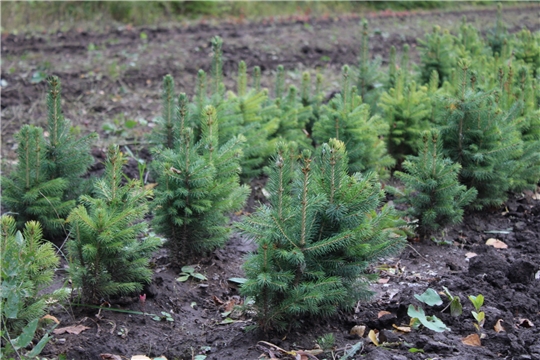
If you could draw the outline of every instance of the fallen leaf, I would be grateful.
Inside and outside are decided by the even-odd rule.
[[[61,323],[60,322],[57,318],[51,315],[48,314],[44,316],[40,319],[44,320],[47,319],[54,321],[57,324]]]
[[[466,337],[467,338],[462,339],[462,343],[466,345],[475,346],[481,346],[481,344],[480,337],[477,335],[479,334],[472,334]]]
[[[501,331],[505,331],[505,330],[501,323],[504,321],[501,319],[499,319],[494,326],[494,330],[498,333],[503,332]]]
[[[537,192],[532,195],[532,199],[536,200],[540,200],[540,193]]]
[[[378,318],[380,318],[385,315],[391,315],[391,312],[385,311],[380,311],[378,314]]]
[[[86,330],[91,328],[83,325],[77,325],[75,326],[64,327],[62,328],[56,329],[52,332],[57,335],[65,333],[75,334],[77,335]]]
[[[495,248],[501,249],[505,249],[508,248],[508,245],[503,242],[499,240],[494,238],[491,238],[486,241],[486,245],[491,246],[492,246]]]
[[[356,335],[361,338],[362,337],[363,337],[365,332],[366,326],[360,325],[355,325],[350,331],[350,335]]]
[[[101,359],[104,360],[122,360],[121,356],[112,354],[104,353],[105,354],[100,354]]]
[[[392,326],[399,331],[407,333],[411,332],[411,327],[407,326],[398,326],[394,324]]]
[[[389,278],[379,278],[378,281],[379,284],[385,284],[389,282]]]
[[[222,305],[225,303],[215,295],[212,295],[212,298],[215,304],[218,305]]]
[[[518,325],[521,326],[528,328],[533,327],[534,327],[534,324],[528,319],[523,318],[519,318],[518,321]]]
[[[153,360],[148,357],[144,355],[135,355],[131,357],[131,360]]]
[[[368,332],[368,337],[372,342],[374,345],[379,346],[378,336],[376,332],[376,330],[370,330],[369,334]]]
[[[465,255],[466,258],[469,259],[474,257],[478,255],[477,254],[473,252],[467,252]]]

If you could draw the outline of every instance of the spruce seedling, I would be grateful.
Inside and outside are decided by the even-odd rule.
[[[79,195],[87,190],[82,177],[93,162],[93,158],[90,154],[89,143],[96,135],[94,134],[78,139],[70,132],[70,122],[63,117],[61,106],[61,92],[60,81],[56,76],[48,77],[47,110],[47,126],[48,138],[44,137],[43,129],[28,125],[24,125],[15,137],[18,142],[18,163],[14,171],[7,177],[2,176],[2,202],[12,214],[16,214],[17,225],[20,230],[28,220],[36,220],[41,223],[46,237],[54,237],[63,233],[65,218],[75,205],[75,200]]]
[[[443,152],[453,161],[459,163],[462,167],[460,174],[460,181],[470,189],[474,187],[478,192],[477,200],[470,206],[479,209],[485,206],[498,206],[506,200],[508,191],[512,184],[511,177],[519,166],[522,152],[522,140],[516,123],[516,119],[522,108],[522,102],[516,102],[509,111],[504,111],[497,107],[492,93],[487,93],[473,89],[471,85],[471,79],[469,75],[470,61],[462,60],[458,63],[461,68],[459,92],[456,96],[447,96],[443,98],[440,106],[444,106],[446,110],[443,117],[444,121],[441,127],[441,138],[443,142]]]
[[[142,221],[148,210],[147,200],[151,195],[151,190],[144,189],[138,180],[130,180],[123,186],[122,166],[125,162],[125,158],[116,145],[109,148],[104,177],[94,182],[94,196],[84,195],[80,197],[80,205],[71,211],[69,218],[71,240],[67,244],[70,261],[69,272],[75,287],[81,289],[82,301],[97,302],[102,298],[118,295],[125,295],[141,291],[144,283],[150,282],[152,273],[149,267],[150,256],[162,244],[158,238],[148,236],[144,237],[147,232],[147,223]]]
[[[458,179],[461,166],[442,156],[442,146],[438,130],[423,133],[424,150],[416,157],[409,157],[402,165],[405,172],[396,171],[395,176],[405,183],[405,196],[403,200],[409,205],[408,214],[414,218],[419,219],[418,231],[421,237],[426,237],[441,228],[461,222],[463,217],[463,208],[471,203],[475,198],[477,193],[476,189],[467,189],[465,185],[460,185]]]
[[[216,248],[223,246],[228,238],[229,230],[227,226],[229,219],[229,213],[241,209],[249,192],[249,187],[239,185],[240,161],[242,157],[241,148],[246,138],[241,135],[233,138],[221,146],[218,144],[219,132],[219,120],[214,107],[208,106],[204,108],[205,117],[200,126],[201,140],[196,143],[193,137],[193,131],[187,127],[182,134],[178,134],[178,146],[174,149],[157,150],[152,166],[157,176],[158,185],[155,189],[154,212],[155,216],[153,222],[156,231],[164,235],[167,240],[166,244],[171,251],[172,263],[180,267],[186,262],[200,257]]]
[[[397,219],[392,208],[385,206],[377,213],[383,193],[373,173],[348,175],[347,166],[348,160],[343,142],[334,139],[322,145],[316,157],[312,159],[308,150],[303,151],[298,164],[285,145],[280,144],[271,169],[268,187],[270,205],[262,207],[238,226],[258,243],[258,252],[248,258],[244,266],[247,280],[241,289],[243,295],[254,297],[258,324],[264,332],[272,329],[283,330],[302,316],[327,316],[336,312],[338,308],[350,308],[360,299],[367,299],[370,294],[367,288],[365,269],[376,258],[400,251],[404,243],[400,228],[404,224]]]
[[[54,271],[59,262],[52,243],[44,241],[41,225],[35,221],[30,221],[26,223],[22,232],[17,230],[15,218],[4,214],[0,219],[1,223],[0,246],[2,253],[0,267],[1,271],[0,316],[0,324],[2,328],[2,344],[9,343],[9,338],[14,339],[23,333],[30,334],[32,341],[38,321],[45,313],[48,301],[58,301],[66,298],[69,292],[63,287],[53,293],[44,292],[46,288],[50,286],[53,280]],[[22,346],[26,347],[29,343]]]
[[[348,66],[344,66],[342,70],[342,88],[341,93],[335,96],[328,105],[323,105],[320,110],[320,120],[315,123],[313,130],[313,138],[321,144],[333,138],[343,141],[346,145],[349,162],[348,166],[351,173],[362,171],[375,171],[383,178],[389,174],[388,169],[394,165],[394,160],[387,152],[384,137],[388,134],[389,128],[388,123],[377,115],[371,115],[369,105],[363,103],[361,97],[356,94],[356,88],[350,86],[350,74]]]

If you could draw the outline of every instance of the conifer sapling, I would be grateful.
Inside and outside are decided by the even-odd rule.
[[[467,190],[466,186],[459,184],[458,177],[461,166],[442,156],[442,146],[438,130],[424,133],[423,138],[424,147],[417,157],[409,156],[402,164],[405,172],[395,171],[395,176],[404,182],[406,195],[405,200],[409,206],[408,214],[419,220],[418,230],[421,237],[425,237],[446,226],[461,222],[463,217],[463,208],[468,205],[475,199],[477,192],[474,188]]]
[[[104,176],[94,182],[94,196],[84,195],[80,197],[80,205],[72,210],[68,218],[70,228],[71,240],[67,243],[70,262],[69,272],[75,287],[81,289],[82,301],[96,302],[103,298],[119,295],[126,295],[141,291],[144,284],[150,282],[152,273],[149,264],[150,255],[160,246],[160,239],[147,235],[147,223],[143,220],[148,210],[148,199],[151,195],[151,190],[145,189],[138,180],[130,180],[122,186],[122,168],[126,161],[125,157],[116,146],[111,146],[108,151]]]
[[[247,259],[244,268],[248,279],[241,289],[242,294],[254,297],[257,321],[260,328],[265,331],[273,329],[282,330],[304,316],[329,316],[341,308],[350,308],[360,299],[365,299],[371,294],[367,289],[365,269],[375,259],[398,252],[403,246],[404,237],[399,234],[401,223],[390,206],[383,206],[381,210],[377,210],[384,195],[374,173],[347,175],[347,161],[344,143],[335,139],[321,146],[317,156],[312,159],[308,150],[303,151],[299,165],[284,144],[278,145],[278,153],[274,159],[267,188],[270,194],[270,206],[263,205],[251,216],[238,225],[248,236],[253,237],[258,245],[258,251]]]

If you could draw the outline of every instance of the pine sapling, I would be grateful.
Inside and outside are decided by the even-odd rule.
[[[61,106],[61,92],[59,79],[52,75],[48,80],[47,109],[48,119],[47,126],[48,138],[44,137],[42,129],[27,125],[23,126],[15,137],[18,142],[18,164],[14,171],[7,177],[2,177],[3,192],[2,203],[16,216],[19,229],[29,220],[38,220],[42,225],[46,237],[51,238],[62,234],[65,217],[75,205],[75,199],[82,193],[86,191],[82,177],[93,162],[89,147],[89,141],[95,137],[95,133],[78,139],[71,133],[70,122],[63,117]]]
[[[335,96],[329,104],[321,106],[321,119],[314,124],[313,137],[317,142],[321,144],[333,138],[344,142],[347,149],[349,162],[348,166],[351,172],[366,171],[375,171],[383,177],[389,174],[389,170],[394,164],[394,160],[387,152],[384,137],[388,134],[389,128],[388,123],[377,115],[371,116],[369,105],[362,103],[361,97],[356,94],[356,88],[350,86],[350,75],[348,66],[344,66],[342,70],[342,88],[341,93]]]
[[[447,96],[442,99],[440,106],[446,110],[441,119],[441,132],[444,154],[453,161],[461,164],[460,182],[470,188],[474,187],[478,192],[478,198],[471,206],[480,209],[485,206],[499,206],[506,200],[508,191],[512,184],[511,178],[520,164],[520,157],[522,153],[523,143],[515,120],[520,113],[523,104],[516,102],[509,110],[504,111],[497,107],[492,92],[477,91],[471,87],[471,79],[469,75],[470,62],[466,60],[460,60],[459,65],[461,69],[459,93],[454,96]]]
[[[405,201],[409,206],[408,215],[419,220],[418,231],[422,238],[427,237],[449,225],[461,222],[463,217],[463,208],[471,203],[475,198],[477,193],[476,189],[468,189],[463,185],[459,184],[458,177],[461,166],[442,156],[442,147],[438,130],[433,130],[429,132],[425,132],[423,136],[424,147],[417,157],[409,156],[403,164],[405,172],[395,171],[395,176],[405,184]]]
[[[46,313],[47,301],[58,301],[67,297],[68,292],[62,288],[52,293],[44,291],[52,283],[55,269],[59,261],[52,244],[44,241],[41,225],[35,221],[30,221],[25,224],[22,232],[17,230],[16,221],[12,216],[4,215],[1,218],[0,248],[2,249],[1,264],[1,298],[0,317],[2,345],[9,343],[9,338],[14,339],[19,335],[28,324],[41,318]],[[7,349],[2,348],[2,352]]]
[[[263,205],[254,214],[238,225],[247,235],[254,238],[258,245],[258,251],[247,259],[244,268],[248,279],[241,289],[242,294],[254,297],[258,324],[262,330],[283,330],[299,319],[308,316],[327,316],[333,314],[340,308],[351,308],[360,299],[366,299],[371,294],[367,289],[365,268],[376,259],[397,252],[402,248],[404,239],[399,233],[400,223],[390,207],[386,206],[376,212],[384,195],[373,173],[366,176],[360,174],[348,175],[345,145],[341,141],[331,140],[329,144],[323,144],[317,156],[312,159],[308,150],[303,151],[299,165],[284,144],[278,145],[278,153],[274,159],[268,186],[270,206]]]
[[[108,151],[104,176],[94,182],[94,196],[84,195],[80,197],[80,205],[71,211],[69,219],[71,239],[67,244],[70,262],[69,272],[75,288],[80,289],[82,301],[95,303],[101,299],[119,295],[126,295],[142,291],[144,284],[150,282],[152,273],[149,267],[149,260],[152,254],[160,245],[160,240],[155,237],[147,236],[147,223],[143,220],[148,210],[148,198],[152,195],[151,190],[144,189],[138,180],[130,180],[122,186],[122,168],[127,160],[116,146],[111,146]]]
[[[416,154],[421,145],[421,133],[429,128],[429,119],[431,115],[431,102],[429,98],[427,88],[423,86],[417,86],[413,80],[405,85],[405,73],[398,69],[396,87],[382,94],[379,105],[390,128],[388,136],[388,151],[396,160],[401,160],[407,155],[412,155]]]
[[[192,129],[188,128],[179,136],[179,146],[174,149],[165,149],[156,153],[156,157],[152,165],[157,176],[158,185],[155,190],[154,211],[155,216],[153,221],[156,231],[164,235],[167,240],[166,245],[171,249],[171,262],[179,267],[189,260],[194,260],[223,245],[228,238],[229,230],[227,226],[230,212],[241,209],[249,192],[249,188],[239,185],[240,160],[242,156],[241,148],[246,139],[241,135],[234,137],[220,147],[218,143],[219,133],[219,120],[214,107],[208,105],[205,109],[205,118],[201,125],[201,140],[195,142]]]

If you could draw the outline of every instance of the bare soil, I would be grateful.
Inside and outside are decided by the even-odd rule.
[[[177,282],[178,272],[170,268],[167,250],[161,250],[153,257],[154,278],[145,291],[147,298],[144,307],[137,296],[118,299],[104,299],[103,309],[75,306],[53,308],[51,313],[61,321],[59,327],[84,325],[89,328],[79,334],[57,334],[44,350],[43,356],[53,359],[64,353],[68,359],[103,359],[106,353],[129,358],[136,354],[173,359],[191,359],[198,354],[207,355],[207,359],[257,359],[263,354],[268,357],[294,358],[259,341],[266,341],[288,351],[315,349],[317,338],[328,333],[334,333],[336,351],[317,355],[319,359],[340,358],[344,349],[362,341],[363,345],[352,359],[540,359],[540,201],[534,192],[512,195],[504,207],[466,215],[463,224],[448,231],[443,239],[447,245],[431,242],[411,243],[399,257],[384,259],[370,270],[385,279],[372,285],[376,295],[371,302],[359,303],[355,311],[326,319],[306,318],[287,334],[266,334],[244,331],[253,322],[247,314],[231,313],[228,320],[222,315],[230,304],[241,302],[237,286],[227,279],[244,276],[241,267],[244,256],[255,249],[254,243],[234,233],[226,247],[195,264],[208,281]],[[238,61],[245,60],[250,68],[258,64],[263,69],[263,86],[272,87],[274,70],[279,63],[286,67],[289,82],[299,83],[302,71],[323,72],[327,92],[338,90],[339,71],[343,64],[356,64],[360,37],[359,14],[339,18],[266,19],[256,23],[200,23],[188,27],[162,26],[139,28],[127,27],[48,34],[2,35],[2,154],[4,169],[16,159],[14,133],[25,123],[46,125],[45,82],[33,76],[36,71],[59,75],[63,85],[64,113],[82,134],[97,130],[101,139],[93,151],[97,162],[91,171],[98,174],[102,170],[103,149],[109,142],[130,146],[139,157],[150,159],[143,138],[160,114],[162,77],[169,73],[175,77],[177,90],[193,93],[197,70],[210,68],[210,39],[217,34],[224,39],[224,69],[227,87],[233,88]],[[391,44],[400,49],[405,42],[411,46],[413,60],[417,58],[415,47],[418,39],[435,24],[454,31],[463,16],[484,32],[494,23],[495,10],[482,8],[462,11],[367,14],[371,31],[370,47],[373,55],[382,57],[384,66]],[[446,308],[448,300],[441,306],[426,309],[426,314],[438,316],[452,331],[439,333],[424,329],[402,332],[392,326],[408,326],[407,306],[420,304],[413,294],[421,294],[428,286],[440,292],[445,287],[463,303],[464,314],[453,318]],[[540,5],[529,3],[505,9],[504,20],[511,32],[524,27],[538,32]],[[486,319],[482,330],[482,346],[465,345],[461,339],[478,332],[473,325],[472,306],[467,296],[484,294]],[[125,119],[137,119],[141,123],[123,134],[103,131],[102,124],[116,120],[120,127]],[[254,191],[246,212],[252,210],[263,199],[260,190],[264,185],[264,178],[251,183]],[[148,315],[118,312],[113,309],[137,311],[153,314],[169,313],[174,321],[155,321]],[[369,330],[379,330],[379,339],[386,345],[377,347],[366,338]],[[506,250],[485,245],[488,238],[496,238],[509,245]],[[363,337],[349,334],[354,325],[367,326]],[[139,176],[133,159],[125,171],[133,177]],[[500,319],[505,331],[496,332],[494,326]],[[58,282],[65,280],[65,271],[58,270]],[[231,223],[240,220],[244,214],[231,216]],[[411,346],[425,352],[410,353]],[[64,239],[54,239],[60,247]]]

